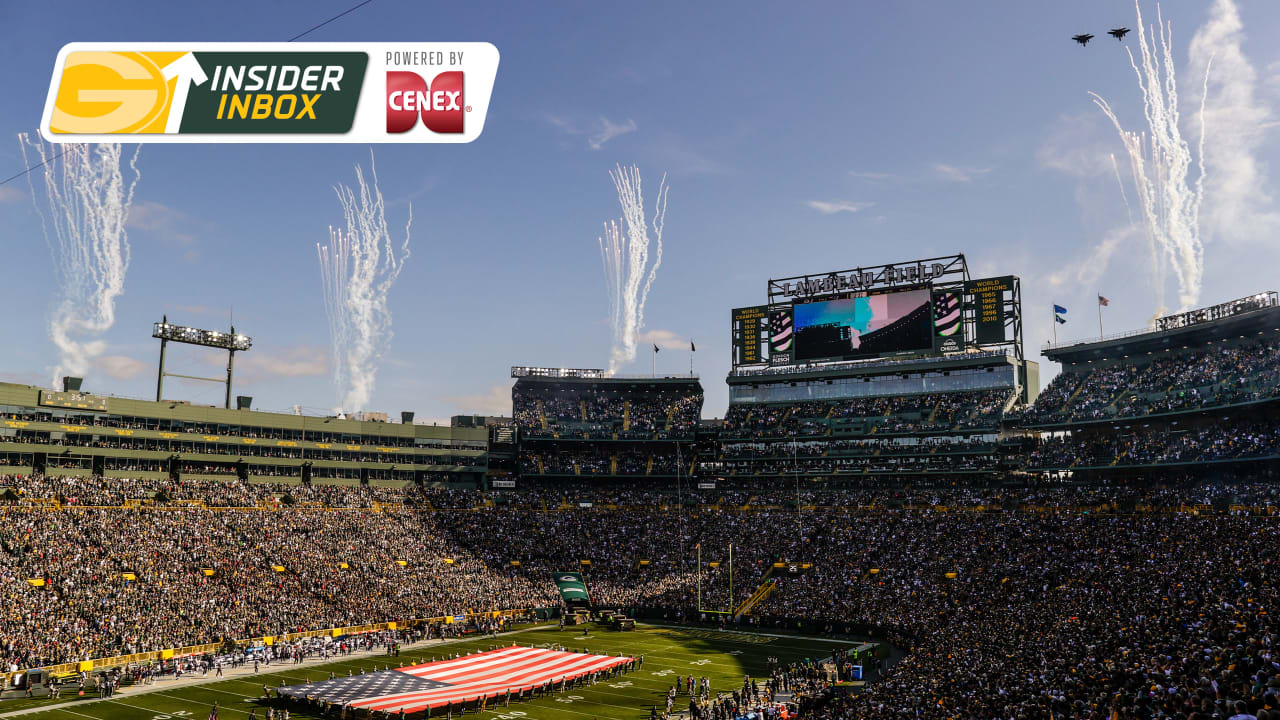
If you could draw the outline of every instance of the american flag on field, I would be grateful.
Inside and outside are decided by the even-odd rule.
[[[632,658],[514,646],[461,657],[403,668],[333,679],[306,685],[280,687],[279,694],[376,711],[398,712],[402,709],[408,713],[463,703],[472,703],[483,697],[493,699],[543,686],[550,682],[555,684],[629,664]]]
[[[793,315],[791,309],[771,312],[770,323],[770,348],[773,353],[785,352],[791,348],[793,340]]]

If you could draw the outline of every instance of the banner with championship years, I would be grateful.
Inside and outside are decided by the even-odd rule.
[[[71,43],[62,48],[56,60],[40,128],[42,136],[50,142],[189,142],[212,143],[282,142],[358,142],[465,143],[476,139],[483,130],[500,56],[492,43],[451,43]]]

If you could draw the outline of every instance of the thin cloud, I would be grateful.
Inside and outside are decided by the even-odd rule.
[[[619,124],[611,122],[607,117],[601,116],[599,120],[600,128],[587,141],[592,150],[600,150],[604,144],[617,137],[637,131],[637,125],[633,119],[628,119],[625,123]]]
[[[1065,114],[1058,117],[1044,142],[1037,150],[1036,159],[1039,167],[1064,173],[1079,178],[1092,178],[1113,175],[1112,155],[1115,151],[1114,135],[1101,125],[1096,113]]]
[[[1092,248],[1088,257],[1076,264],[1066,264],[1046,276],[1048,286],[1055,288],[1068,288],[1072,289],[1097,287],[1099,281],[1108,269],[1115,254],[1122,247],[1132,245],[1134,240],[1139,234],[1139,228],[1132,225],[1113,228],[1106,232],[1097,245]]]
[[[255,350],[245,354],[239,362],[246,375],[269,378],[289,378],[325,376],[329,373],[328,352],[318,348],[307,346],[296,346],[273,353]]]
[[[208,316],[226,317],[229,312],[229,308],[213,308],[202,305],[175,305],[173,310],[181,313]]]
[[[566,117],[548,113],[544,115],[544,120],[555,128],[560,130],[566,134],[579,134],[579,132],[574,124]]]
[[[512,412],[512,404],[511,387],[507,385],[491,385],[485,393],[443,397],[443,399],[455,407],[459,412],[489,416],[510,416]]]
[[[6,382],[39,387],[48,385],[49,379],[47,375],[27,372],[0,372],[0,382]]]
[[[890,173],[867,171],[856,171],[852,170],[848,172],[850,176],[861,179],[874,182],[883,182],[900,180],[901,178],[898,174]]]
[[[195,232],[206,231],[211,227],[211,223],[179,210],[157,202],[143,202],[134,204],[130,209],[126,224],[129,229],[142,231],[152,234],[166,243],[181,251],[185,261],[192,263],[199,262],[198,238]]]
[[[638,338],[643,347],[650,347],[655,344],[662,350],[689,350],[691,340],[671,331],[659,329],[653,329],[640,334]]]
[[[693,145],[678,138],[666,138],[652,152],[659,166],[667,168],[671,175],[720,175],[729,172],[730,168],[726,165],[697,149]]]
[[[991,172],[992,168],[961,167],[937,162],[934,166],[934,172],[939,179],[949,182],[969,183]]]
[[[823,214],[828,215],[844,212],[857,213],[874,206],[875,202],[831,201],[810,200],[805,202],[805,205]]]
[[[568,116],[547,113],[542,116],[546,122],[566,137],[585,137],[588,147],[592,150],[601,150],[605,144],[618,137],[638,131],[638,124],[632,119],[628,118],[625,122],[617,123],[602,115],[593,121],[587,121]],[[567,148],[572,144],[566,143]]]
[[[7,203],[15,203],[24,199],[25,195],[22,191],[14,187],[0,186],[0,204]]]
[[[128,380],[142,375],[150,370],[150,364],[122,355],[112,355],[110,356],[101,356],[95,359],[94,365],[112,378],[118,380]]]

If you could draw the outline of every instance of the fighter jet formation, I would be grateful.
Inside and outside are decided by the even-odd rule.
[[[1110,29],[1107,34],[1113,37],[1119,41],[1123,41],[1125,35],[1130,32],[1131,29],[1124,27]],[[1094,38],[1094,35],[1085,33],[1075,35],[1070,38],[1082,46],[1087,46],[1088,42]]]

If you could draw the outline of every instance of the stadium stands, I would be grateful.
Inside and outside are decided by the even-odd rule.
[[[1085,422],[1140,418],[1146,416],[1268,401],[1280,394],[1280,347],[1274,337],[1258,338],[1254,337],[1214,346],[1167,350],[1158,356],[1147,355],[1133,360],[1122,357],[1081,368],[1069,368],[1054,379],[1023,418],[1031,426],[1047,426]]]
[[[898,363],[865,363],[852,369],[759,376],[755,374],[730,375],[731,401],[720,436],[719,455],[728,476],[827,478],[903,476],[991,476],[1004,465],[998,440],[1006,408],[1017,404],[1021,396],[1016,365],[1004,356],[978,358],[967,363],[953,359],[904,371]]]
[[[581,487],[570,500],[594,500],[596,508],[557,507],[547,501],[563,492],[531,489],[499,496],[468,494],[487,507],[460,511],[415,509],[403,504],[370,510],[365,488],[338,488],[320,501],[342,509],[277,504],[271,509],[213,510],[168,499],[139,507],[110,509],[47,504],[81,488],[40,479],[7,477],[0,514],[0,575],[10,602],[0,620],[4,663],[26,666],[172,644],[490,608],[550,605],[555,599],[548,575],[571,558],[593,560],[587,571],[598,602],[697,621],[696,556],[726,563],[728,543],[735,545],[735,602],[742,600],[775,560],[812,562],[813,572],[783,579],[749,623],[837,631],[873,628],[911,653],[852,703],[859,715],[890,717],[889,708],[921,707],[923,718],[1056,715],[1143,717],[1141,709],[1232,710],[1237,700],[1256,712],[1269,701],[1276,593],[1273,522],[1280,496],[1275,483],[1184,483],[1180,485],[905,491],[809,489],[805,499],[816,506],[802,513],[762,504],[785,502],[788,492],[767,493],[768,483],[738,491],[758,496],[755,510],[715,506],[724,491],[703,492],[697,511],[681,513],[670,495]],[[702,572],[703,608],[730,607],[726,565]],[[96,479],[108,495],[128,480]]]
[[[1156,329],[1112,338],[1046,348],[1046,356],[1063,363],[1063,372],[1052,381],[1032,408],[1007,418],[1009,426],[1029,431],[1025,466],[1028,471],[1092,478],[1153,477],[1153,473],[1224,473],[1243,467],[1258,476],[1269,472],[1280,453],[1280,306],[1272,293],[1160,320]]]
[[[907,652],[860,694],[831,699],[812,718],[1258,718],[1280,718],[1276,517],[1280,517],[1279,307],[1263,303],[1114,338],[1045,349],[1065,370],[1028,409],[1027,368],[1000,354],[734,373],[729,379],[731,404],[723,424],[700,423],[702,387],[690,378],[606,379],[588,370],[517,374],[513,394],[515,487],[482,484],[489,430],[348,423],[235,411],[201,420],[203,409],[113,404],[109,413],[47,408],[34,388],[0,388],[0,593],[0,663],[16,669],[179,645],[486,610],[550,607],[558,602],[552,572],[583,569],[598,605],[630,608],[642,617],[832,634],[870,632]],[[820,687],[811,668],[790,667],[770,679],[793,687]],[[747,615],[734,612],[767,579],[778,580]]]
[[[517,378],[513,392],[513,414],[520,431],[520,472],[523,477],[668,478],[690,474],[695,464],[690,448],[702,413],[703,390],[696,378],[603,378],[600,371],[557,370],[552,374],[541,374],[530,368],[513,368],[512,375]]]

